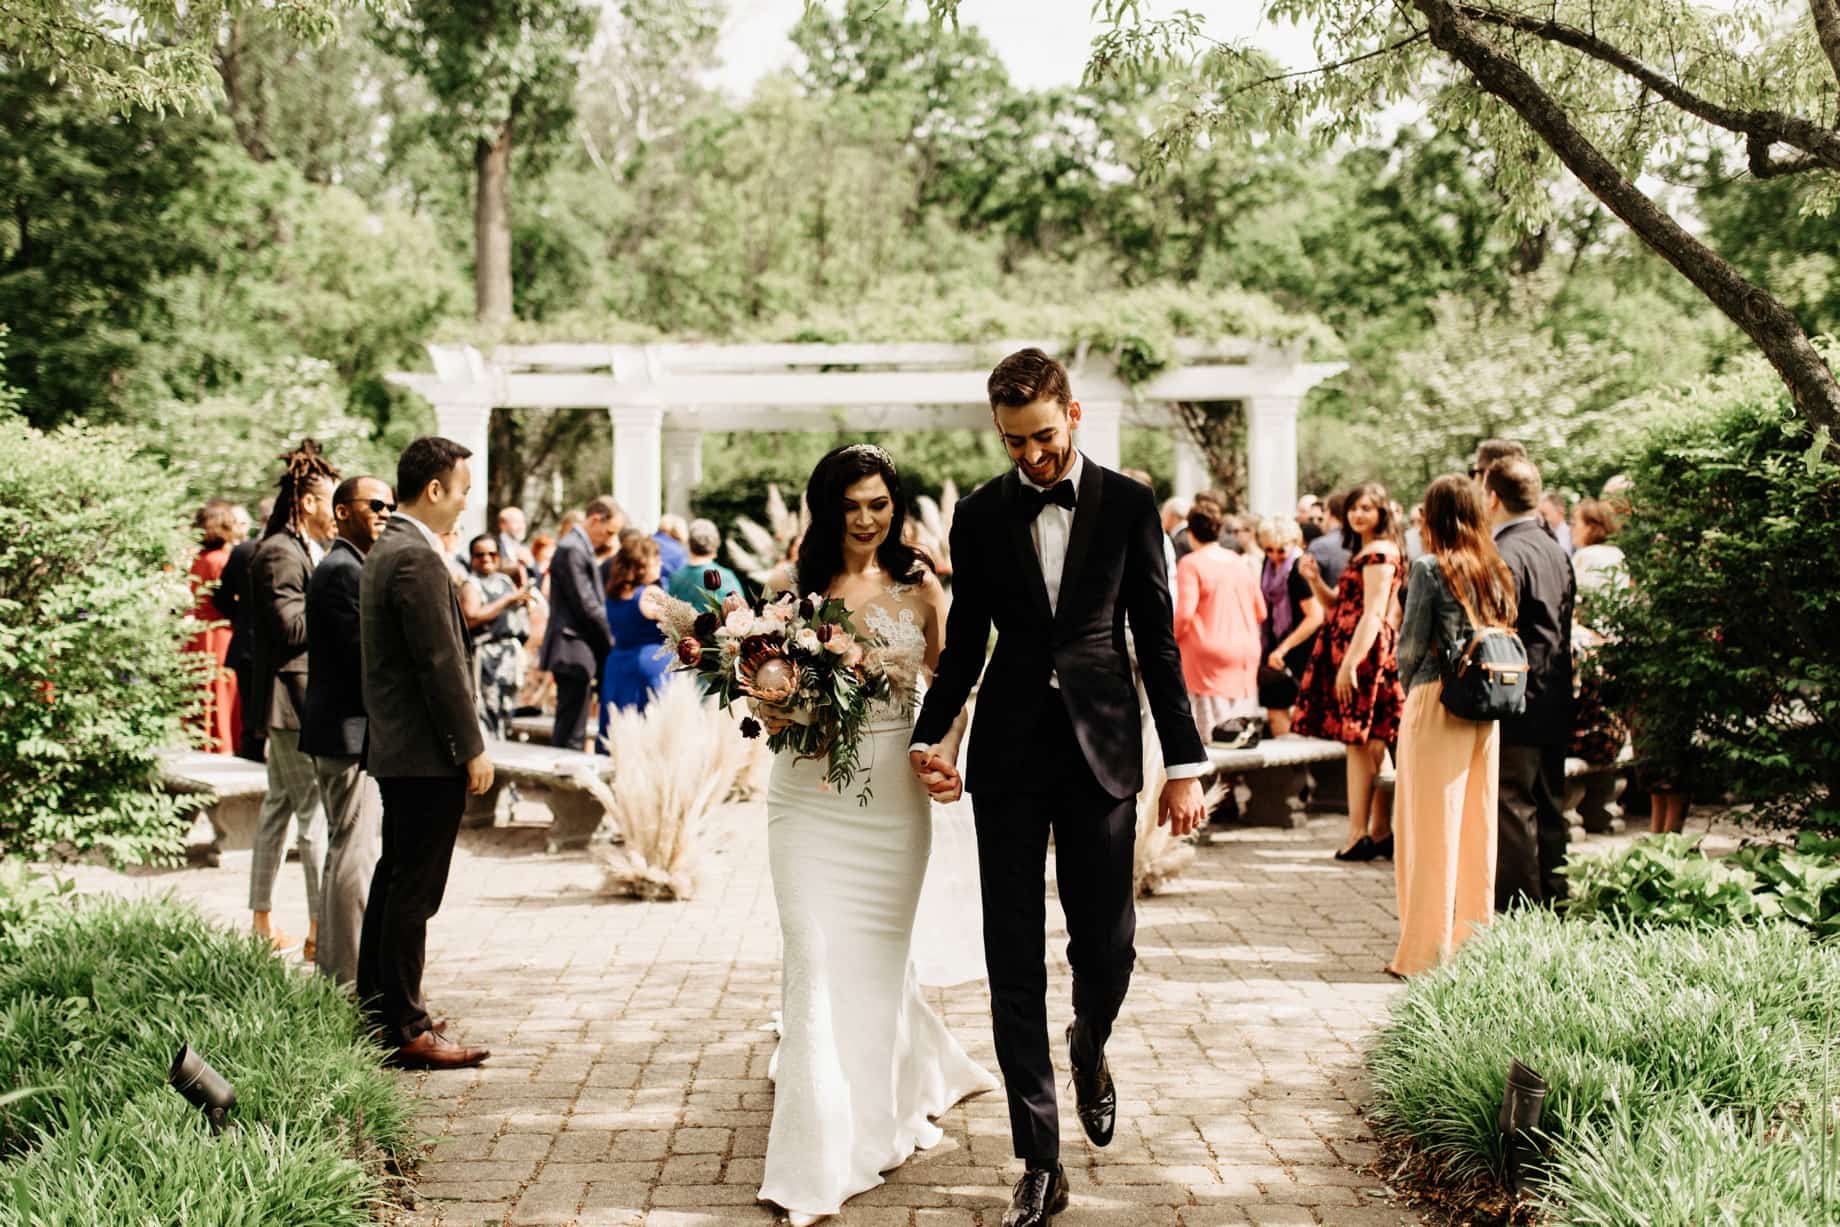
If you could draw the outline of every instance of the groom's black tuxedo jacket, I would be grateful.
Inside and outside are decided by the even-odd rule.
[[[991,625],[1000,633],[981,687],[970,739],[966,789],[995,791],[1026,783],[1033,733],[1048,702],[1062,702],[1093,777],[1111,796],[1122,799],[1142,790],[1142,733],[1137,694],[1125,640],[1128,619],[1165,762],[1203,762],[1207,757],[1192,720],[1173,630],[1172,606],[1155,496],[1144,486],[1087,459],[1083,466],[1057,607],[1052,611],[1028,519],[1020,512],[1020,479],[1014,468],[959,501],[950,537],[954,582],[944,650],[914,734],[915,743],[934,744],[945,735],[984,668]]]

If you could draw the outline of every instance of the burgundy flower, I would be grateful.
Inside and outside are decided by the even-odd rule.
[[[820,643],[827,644],[831,641],[837,629],[836,624],[826,623],[819,626],[816,631],[817,637]]]
[[[696,666],[701,660],[702,645],[695,637],[687,636],[680,640],[677,646],[677,657],[685,666]]]
[[[703,582],[705,589],[712,591],[718,590],[722,585],[722,578],[720,572],[713,568],[709,568],[703,574]]]
[[[759,737],[762,731],[762,725],[752,717],[746,717],[741,721],[740,730],[744,738],[755,739]]]
[[[803,620],[809,621],[816,615],[816,608],[810,597],[801,598],[798,608],[799,617]]]
[[[698,616],[692,624],[692,632],[699,639],[709,639],[713,637],[720,625],[719,619],[713,611],[708,611]]]

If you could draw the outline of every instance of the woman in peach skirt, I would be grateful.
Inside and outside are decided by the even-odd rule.
[[[1407,689],[1398,746],[1394,817],[1396,881],[1401,937],[1387,972],[1402,977],[1431,970],[1492,917],[1497,848],[1496,812],[1499,770],[1499,725],[1460,719],[1443,706],[1440,664],[1446,645],[1461,641],[1471,626],[1515,627],[1515,588],[1510,573],[1495,548],[1475,485],[1463,476],[1449,475],[1435,480],[1425,493],[1423,534],[1427,551],[1410,565],[1404,616],[1397,647],[1400,678]]]

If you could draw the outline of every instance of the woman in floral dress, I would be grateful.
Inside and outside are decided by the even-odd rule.
[[[1296,565],[1328,613],[1302,682],[1292,730],[1301,735],[1340,741],[1345,745],[1350,832],[1337,860],[1362,861],[1393,855],[1390,813],[1373,786],[1390,744],[1397,739],[1403,705],[1396,655],[1397,619],[1394,613],[1403,576],[1398,530],[1384,487],[1371,482],[1349,492],[1344,518],[1344,539],[1353,556],[1334,591],[1323,583],[1315,559],[1305,554]]]

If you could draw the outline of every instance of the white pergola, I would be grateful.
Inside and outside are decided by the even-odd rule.
[[[701,438],[706,431],[899,430],[990,427],[985,379],[1001,356],[1032,343],[1052,353],[1065,348],[1049,342],[1019,340],[982,344],[550,344],[496,346],[488,358],[474,347],[429,345],[434,373],[393,373],[391,380],[424,396],[434,407],[438,432],[472,449],[473,491],[460,526],[469,534],[486,529],[488,420],[494,409],[591,409],[609,414],[613,436],[612,492],[636,525],[652,526],[664,510],[686,516],[700,473]],[[1249,502],[1258,515],[1291,512],[1296,498],[1296,417],[1301,398],[1313,386],[1343,369],[1343,364],[1304,362],[1287,350],[1238,340],[1182,343],[1181,363],[1135,389],[1124,383],[1107,360],[1081,350],[1068,361],[1073,390],[1084,411],[1076,442],[1094,460],[1115,468],[1120,462],[1120,431],[1125,424],[1170,430],[1175,438],[1175,493],[1188,496],[1209,484],[1203,459],[1175,418],[1174,401],[1241,401],[1246,406]]]

